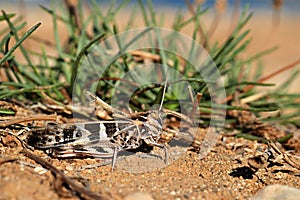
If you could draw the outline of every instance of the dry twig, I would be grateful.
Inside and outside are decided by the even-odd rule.
[[[16,124],[22,123],[30,121],[56,121],[57,116],[55,115],[40,115],[38,116],[33,116],[25,118],[15,119],[0,122],[0,128],[2,128]]]
[[[295,61],[295,62],[283,67],[276,71],[268,75],[261,78],[256,81],[258,83],[262,83],[271,78],[289,69],[293,68],[298,65],[300,64],[300,60],[299,60]],[[244,93],[248,91],[254,87],[256,86],[254,85],[248,85],[247,87],[243,88],[242,92]],[[232,100],[234,96],[231,94],[226,97],[225,101],[221,102],[222,103],[228,102],[228,101]]]
[[[37,163],[41,165],[45,168],[51,171],[54,175],[60,184],[61,185],[64,183],[68,185],[72,192],[79,194],[79,195],[89,199],[97,199],[102,200],[107,199],[111,199],[113,198],[109,195],[104,191],[103,191],[99,194],[93,192],[84,187],[79,185],[72,180],[72,179],[67,176],[61,171],[45,160],[44,160],[38,156],[32,153],[28,150],[24,148],[22,151],[23,154],[29,158],[33,160]]]
[[[298,163],[291,157],[286,153],[281,151],[274,142],[270,142],[269,144],[275,152],[279,154],[279,156],[282,156],[282,159],[288,164],[292,167],[298,169],[296,170],[300,170],[300,163]]]

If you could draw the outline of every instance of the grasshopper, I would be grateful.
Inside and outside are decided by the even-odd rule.
[[[159,109],[145,112],[128,114],[114,108],[95,95],[89,92],[87,95],[91,97],[96,103],[101,105],[105,109],[113,113],[117,116],[118,120],[114,120],[94,122],[89,122],[79,123],[75,125],[61,125],[54,123],[48,123],[45,127],[32,129],[27,139],[27,143],[36,148],[44,150],[53,157],[60,158],[81,158],[85,157],[102,158],[112,158],[111,163],[111,170],[113,170],[115,166],[117,156],[120,151],[140,149],[142,146],[151,147],[158,147],[164,149],[165,156],[164,160],[167,165],[168,161],[167,143],[161,143],[167,133],[163,125],[163,110],[162,106],[167,88],[167,80],[164,85],[162,98]],[[176,131],[172,131],[173,135],[178,133]],[[176,115],[182,117],[183,115],[179,113]],[[185,117],[187,121],[189,121],[188,117]]]

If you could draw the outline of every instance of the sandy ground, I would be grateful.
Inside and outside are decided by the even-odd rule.
[[[117,160],[117,167],[112,173],[110,165],[87,169],[82,169],[83,166],[96,164],[102,162],[95,159],[66,159],[60,160],[51,158],[41,151],[35,150],[33,153],[48,162],[71,178],[71,181],[101,195],[106,199],[122,199],[137,192],[142,192],[141,196],[130,199],[135,200],[148,198],[153,199],[208,199],[212,200],[227,199],[249,199],[267,185],[279,184],[299,188],[300,158],[297,159],[298,167],[292,167],[279,156],[274,153],[274,158],[269,161],[264,160],[262,156],[268,145],[234,137],[229,135],[225,136],[219,135],[217,142],[209,154],[200,160],[196,148],[190,148],[177,160],[163,168],[141,173],[132,172],[142,168],[135,157],[127,159],[122,164],[122,160]],[[62,184],[61,176],[53,174],[23,154],[20,142],[13,136],[6,133],[20,134],[17,129],[0,129],[0,199],[50,199],[79,199],[78,194],[69,192]],[[32,111],[16,106],[12,106],[18,111],[16,117],[18,118],[30,115]],[[295,152],[300,152],[299,142],[300,138],[299,134],[295,134],[293,148]],[[157,162],[151,157],[143,157],[144,162]],[[10,106],[6,103],[0,102],[3,105]],[[274,135],[271,130],[267,134]],[[26,136],[26,131],[20,137]]]
[[[279,167],[286,167],[286,163],[272,166],[264,166],[256,171],[249,167],[248,159],[254,156],[258,149],[265,149],[266,145],[253,142],[243,139],[220,136],[217,144],[205,158],[200,161],[195,151],[188,151],[179,159],[165,168],[146,173],[131,173],[118,169],[111,173],[109,165],[92,169],[81,170],[80,167],[87,164],[94,164],[98,161],[91,159],[59,160],[50,158],[44,153],[40,151],[33,152],[45,159],[64,172],[96,193],[111,193],[115,199],[140,191],[151,195],[155,199],[248,199],[266,186],[277,183],[294,187],[300,187],[299,175]],[[0,199],[79,199],[71,195],[66,189],[59,191],[59,183],[49,170],[44,169],[20,152],[22,147],[10,136],[1,131],[0,136]],[[270,55],[263,58],[266,68],[266,74],[291,63],[299,59],[300,27],[300,18],[282,13],[280,25],[272,28],[272,16],[270,12],[255,14],[248,26],[251,30],[252,43],[243,56],[247,57],[277,44],[281,48]],[[28,21],[28,28],[38,22],[44,23],[34,36],[49,39],[49,35],[52,35],[51,26],[51,17],[33,7],[14,8],[10,6],[0,8],[8,11],[15,11],[24,15]],[[212,39],[224,41],[224,38],[228,35],[231,22],[228,18],[223,18]],[[34,49],[39,48],[35,41],[26,42],[27,47]],[[292,72],[290,71],[274,79],[274,81],[282,80]],[[21,109],[16,116],[22,117],[28,112]],[[295,83],[292,91],[300,91]],[[138,21],[135,27],[144,27]],[[121,27],[124,19],[119,17]],[[187,35],[191,30],[185,29]],[[209,25],[209,17],[206,24]],[[164,27],[170,27],[167,23]],[[300,149],[296,149],[299,153]]]

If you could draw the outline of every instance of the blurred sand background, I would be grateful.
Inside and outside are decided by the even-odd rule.
[[[266,68],[264,73],[269,74],[275,70],[290,64],[294,62],[300,58],[300,13],[292,12],[286,8],[287,4],[284,3],[277,16],[272,7],[271,0],[270,0],[270,7],[259,9],[261,8],[249,9],[255,14],[246,27],[252,30],[250,34],[252,41],[247,49],[242,56],[248,57],[256,53],[278,45],[279,49],[272,53],[263,57],[262,60]],[[34,33],[34,37],[53,41],[52,21],[51,16],[41,9],[37,3],[31,3],[26,1],[22,3],[18,1],[10,2],[0,0],[0,9],[4,10],[8,13],[16,13],[23,16],[27,22],[26,30],[38,22],[42,22],[42,26]],[[233,10],[229,8],[224,11],[215,32],[210,39],[214,41],[218,40],[222,42],[227,38],[230,33],[232,25],[235,21],[232,17]],[[165,6],[158,7],[158,15],[164,18],[164,22],[163,27],[170,28],[174,20],[174,13],[179,9]],[[128,20],[130,9],[118,13],[117,21],[120,32]],[[205,28],[210,28],[215,13],[213,6],[203,19]],[[289,70],[270,80],[269,82],[280,82],[293,73],[293,70]],[[32,40],[26,42],[26,47],[39,51],[42,44]],[[142,17],[137,17],[135,28],[144,27]],[[297,81],[292,86],[292,91],[300,92]],[[191,36],[192,27],[188,27],[184,29],[184,33]],[[186,7],[182,7],[181,12],[185,13],[186,18],[190,15]],[[62,38],[64,38],[64,29],[60,24],[59,28]],[[55,53],[54,49],[49,49],[46,53]],[[1,28],[6,25],[4,21],[0,23]],[[39,3],[49,7],[43,0]],[[255,67],[256,63],[252,63],[255,65],[249,67]]]

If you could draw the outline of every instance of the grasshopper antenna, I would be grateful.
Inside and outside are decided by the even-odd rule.
[[[167,70],[165,83],[164,86],[162,98],[159,109],[160,112],[162,109],[164,99],[167,87],[168,77],[168,70]]]

